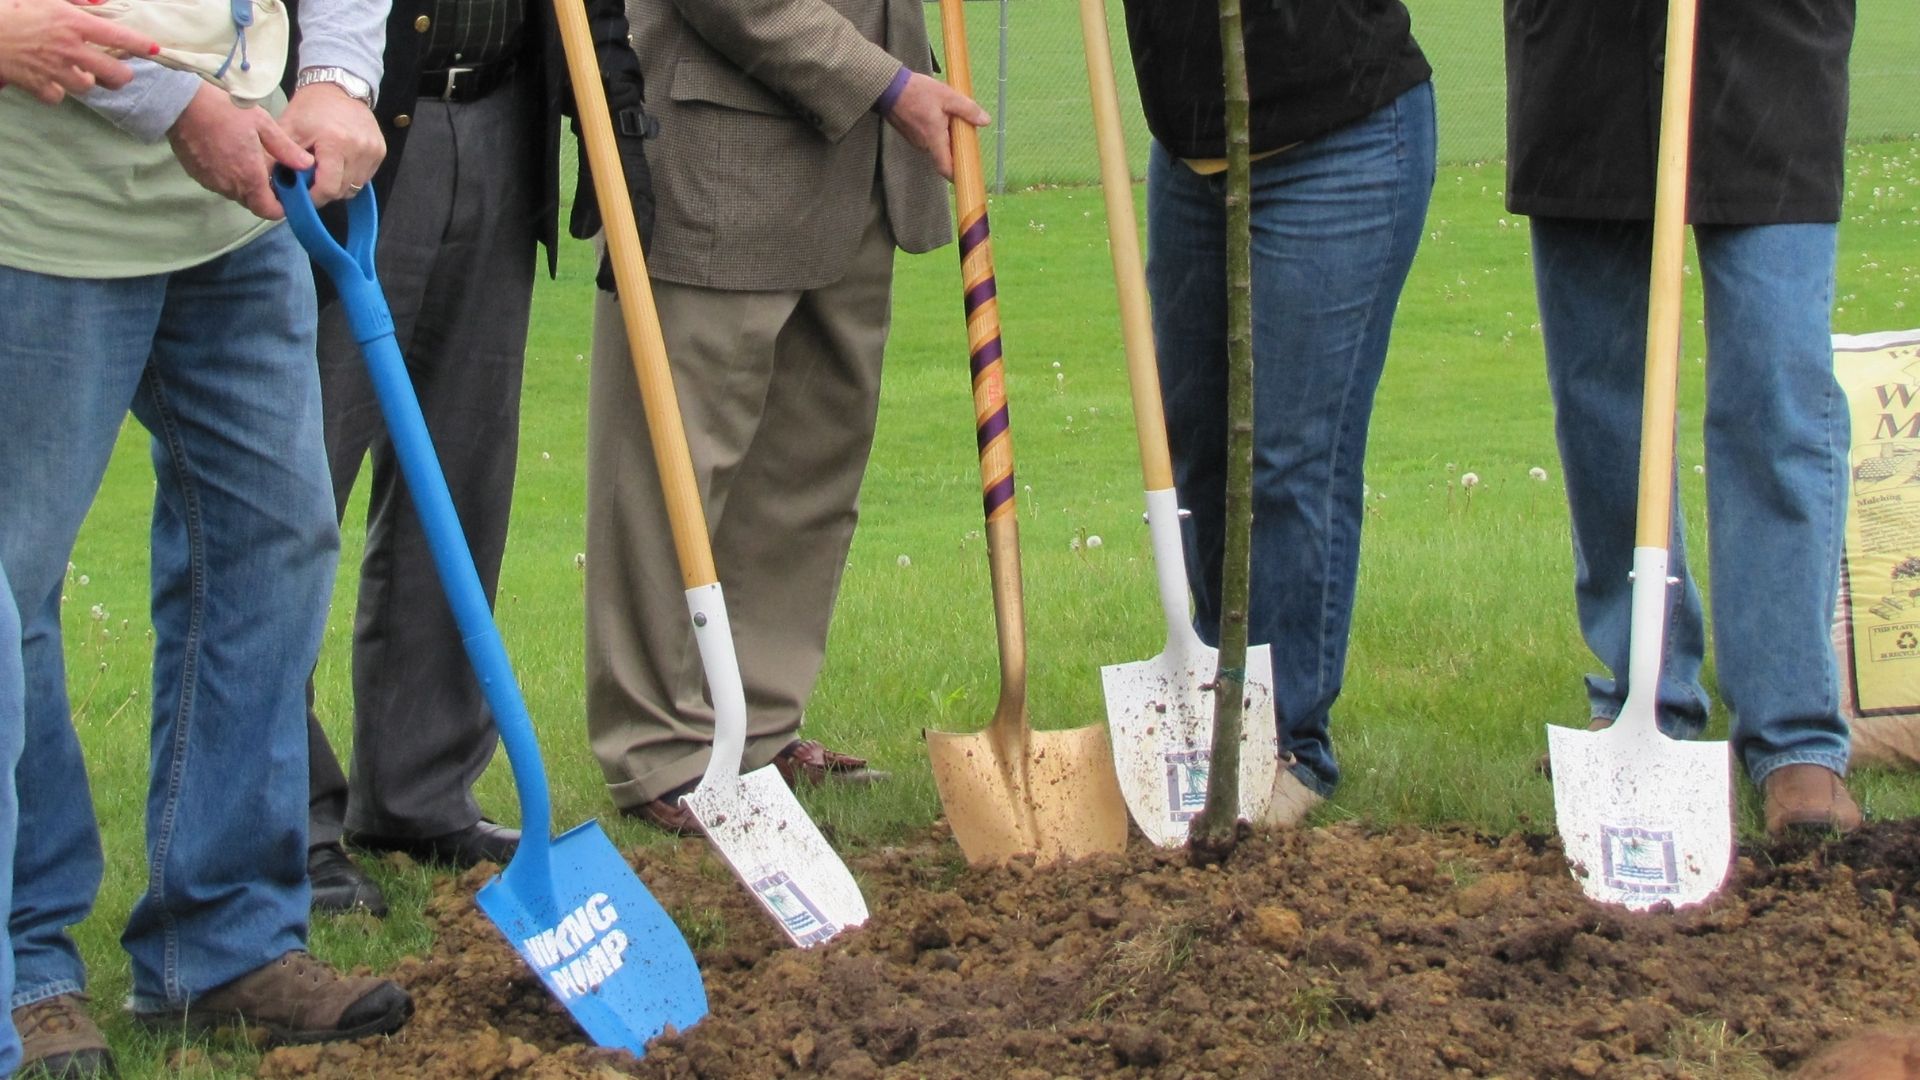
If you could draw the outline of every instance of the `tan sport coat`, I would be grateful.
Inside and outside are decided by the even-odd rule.
[[[629,21],[645,78],[646,109],[659,121],[659,133],[646,144],[658,206],[648,270],[662,280],[723,290],[814,289],[840,279],[865,229],[877,176],[896,244],[908,252],[930,251],[952,237],[946,187],[927,156],[881,120],[871,107],[903,63],[919,73],[930,71],[931,55],[920,0],[626,0]]]

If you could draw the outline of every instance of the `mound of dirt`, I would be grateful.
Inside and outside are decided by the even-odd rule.
[[[695,943],[712,1011],[691,1031],[655,1040],[644,1059],[591,1047],[471,901],[485,870],[443,884],[429,908],[439,936],[430,955],[403,963],[393,975],[414,993],[419,1013],[397,1038],[273,1051],[262,1060],[262,1077],[386,1076],[466,1080],[646,1077],[906,1077],[1023,1080],[1110,1076],[1179,1080],[1250,1077],[1737,1077],[1783,1075],[1858,1028],[1920,1020],[1920,822],[1875,824],[1841,841],[1743,851],[1732,886],[1707,908],[1638,917],[1585,901],[1550,837],[1341,826],[1249,838],[1226,866],[1194,870],[1182,854],[1137,844],[1123,855],[1046,868],[968,869],[944,833],[851,859],[874,914],[868,925],[813,951],[795,951],[700,841],[631,853],[637,873]]]

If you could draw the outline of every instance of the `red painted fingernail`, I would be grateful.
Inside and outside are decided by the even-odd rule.
[[[160,45],[154,44],[149,47],[148,54],[150,56],[157,56],[161,51]]]

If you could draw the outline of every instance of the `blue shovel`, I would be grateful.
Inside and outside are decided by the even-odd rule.
[[[596,821],[589,821],[552,840],[549,792],[535,734],[476,571],[394,334],[393,320],[375,273],[376,206],[370,186],[350,201],[347,247],[336,242],[312,206],[307,175],[276,168],[273,182],[295,236],[333,281],[361,350],[440,579],[507,752],[521,803],[522,840],[506,869],[478,891],[479,905],[596,1043],[642,1054],[647,1041],[669,1027],[685,1031],[705,1016],[708,1002],[691,949],[672,920],[632,872]]]

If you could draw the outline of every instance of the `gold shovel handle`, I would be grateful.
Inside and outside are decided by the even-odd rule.
[[[1670,546],[1678,361],[1681,333],[1684,258],[1697,14],[1696,0],[1670,0],[1657,169],[1649,296],[1636,537],[1636,547],[1666,549]]]
[[[1080,0],[1080,12],[1113,267],[1145,490],[1162,492],[1174,486],[1132,187],[1132,176],[1127,159],[1104,0]]]
[[[620,307],[667,508],[673,540],[685,587],[691,589],[717,582],[710,541],[662,333],[622,167],[583,0],[553,0],[602,219]]]

